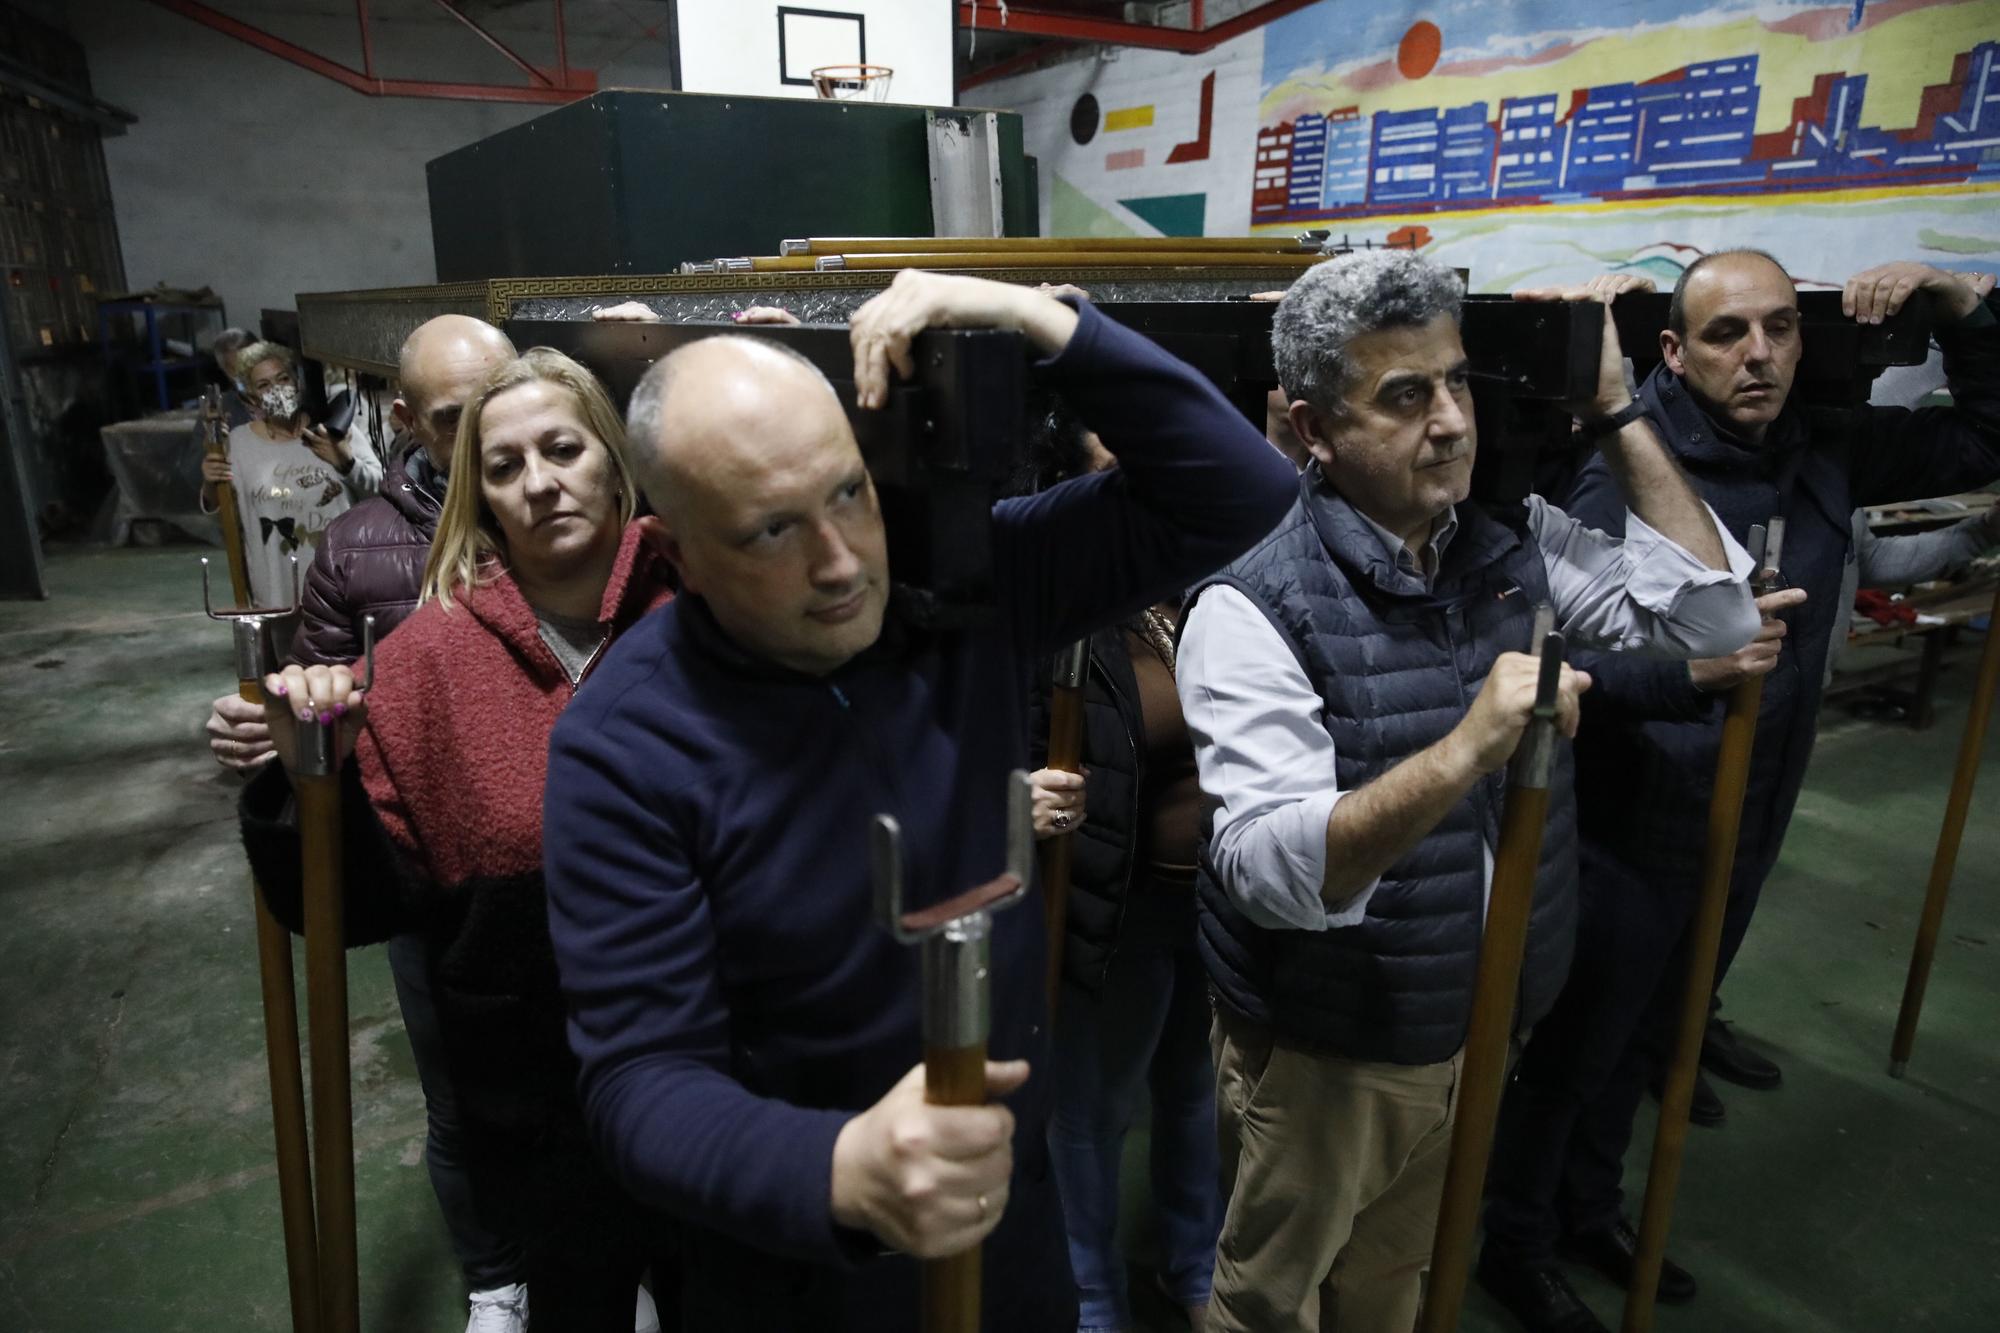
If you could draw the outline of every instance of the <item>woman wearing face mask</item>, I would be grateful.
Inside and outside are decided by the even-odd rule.
[[[634,1285],[650,1258],[656,1285],[678,1281],[660,1258],[665,1237],[598,1169],[584,1134],[546,918],[540,825],[548,740],[556,719],[614,639],[669,596],[669,569],[630,525],[636,491],[623,457],[624,427],[599,383],[579,364],[546,348],[498,366],[466,405],[452,455],[450,486],[423,580],[423,603],[377,651],[375,686],[363,700],[347,667],[293,666],[266,679],[267,716],[280,760],[244,790],[241,824],[257,877],[280,920],[299,922],[299,842],[288,819],[296,719],[340,718],[346,883],[349,944],[420,931],[427,944],[439,1028],[463,1123],[468,1178],[480,1213],[522,1245],[526,1284],[479,1295],[470,1328],[519,1331],[531,1313],[535,1328],[625,1333],[634,1328]],[[636,1325],[658,1328],[646,1303]],[[674,1302],[662,1292],[669,1328]]]
[[[240,380],[252,403],[252,420],[231,430],[226,458],[204,457],[202,497],[203,510],[214,511],[218,485],[236,486],[252,599],[258,606],[290,605],[292,594],[289,557],[296,556],[303,571],[326,527],[357,499],[373,493],[381,486],[382,464],[353,431],[338,441],[306,418],[302,409],[296,358],[289,348],[266,341],[247,345],[236,359]]]

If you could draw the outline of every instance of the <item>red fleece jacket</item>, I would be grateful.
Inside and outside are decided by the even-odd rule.
[[[434,601],[421,608],[378,650],[376,684],[368,694],[368,719],[356,749],[363,784],[390,840],[445,894],[475,879],[542,875],[541,821],[549,736],[559,715],[576,693],[558,659],[540,636],[537,616],[511,577],[501,576],[453,599],[450,611]],[[628,526],[598,614],[612,638],[671,597],[668,565]]]
[[[542,813],[549,738],[558,717],[590,675],[576,688],[540,635],[537,617],[510,576],[501,575],[442,606],[431,602],[414,613],[379,650],[366,723],[343,775],[347,941],[353,946],[414,929],[426,937],[446,1055],[470,1129],[522,1134],[575,1118],[575,1065],[564,1036],[564,1010],[550,944],[542,867]],[[274,914],[296,930],[300,920],[299,844],[285,776],[274,767],[244,790],[241,824],[253,867]],[[608,644],[671,596],[668,564],[627,528],[600,607]]]

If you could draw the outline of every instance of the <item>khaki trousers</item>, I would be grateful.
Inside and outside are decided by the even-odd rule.
[[[1211,1036],[1218,1080],[1217,1111],[1226,1212],[1219,1241],[1208,1330],[1223,1333],[1410,1333],[1419,1312],[1443,1185],[1462,1058],[1423,1067],[1355,1061],[1278,1046],[1258,1027],[1219,1011]]]

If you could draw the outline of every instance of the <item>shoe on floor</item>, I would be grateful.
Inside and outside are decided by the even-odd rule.
[[[1565,1255],[1593,1269],[1618,1285],[1629,1289],[1638,1238],[1633,1227],[1622,1218],[1610,1226],[1572,1234],[1564,1239],[1562,1250]],[[1690,1301],[1696,1295],[1697,1285],[1691,1274],[1668,1258],[1664,1258],[1655,1296],[1660,1303],[1676,1305]]]
[[[1204,1333],[1209,1306],[1209,1302],[1205,1300],[1198,1304],[1183,1303],[1170,1289],[1164,1274],[1157,1271],[1153,1273],[1153,1286],[1162,1298],[1180,1310],[1186,1319],[1191,1333]]]
[[[528,1326],[528,1291],[526,1285],[517,1283],[497,1288],[472,1292],[469,1296],[470,1317],[466,1326],[466,1333],[526,1333]]]
[[[643,1285],[637,1288],[634,1324],[634,1333],[661,1333],[661,1326],[653,1297]]]
[[[1691,1124],[1703,1127],[1721,1127],[1726,1121],[1726,1107],[1706,1078],[1697,1070],[1689,1116]],[[1650,1091],[1656,1101],[1664,1102],[1664,1079],[1662,1075],[1652,1081]]]
[[[1782,1071],[1776,1064],[1743,1044],[1729,1023],[1711,1016],[1706,1027],[1700,1058],[1702,1068],[1722,1079],[1753,1090],[1767,1090],[1779,1087],[1782,1081]]]
[[[1560,1269],[1552,1266],[1535,1268],[1513,1267],[1490,1261],[1483,1251],[1475,1273],[1478,1284],[1504,1306],[1528,1333],[1610,1333],[1575,1292]]]

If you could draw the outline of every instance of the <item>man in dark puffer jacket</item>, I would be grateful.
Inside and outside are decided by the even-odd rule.
[[[1533,704],[1536,660],[1525,654],[1536,603],[1549,602],[1572,641],[1687,658],[1735,650],[1758,630],[1743,552],[1726,538],[1632,405],[1608,308],[1596,394],[1573,407],[1610,462],[1631,515],[1623,542],[1584,527],[1538,497],[1501,509],[1468,500],[1475,442],[1456,273],[1405,251],[1347,254],[1308,271],[1280,302],[1272,340],[1295,431],[1313,453],[1292,511],[1262,544],[1191,593],[1176,680],[1213,818],[1201,829],[1200,943],[1216,992],[1217,1103],[1226,1201],[1207,1328],[1242,1333],[1409,1329],[1415,1320],[1438,1207],[1501,806],[1502,774]],[[1567,744],[1560,750],[1521,983],[1518,1022],[1525,1028],[1547,1010],[1568,966],[1576,908],[1575,809]],[[1572,734],[1587,676],[1564,667],[1560,714]],[[1527,294],[1578,300],[1582,291]]]

